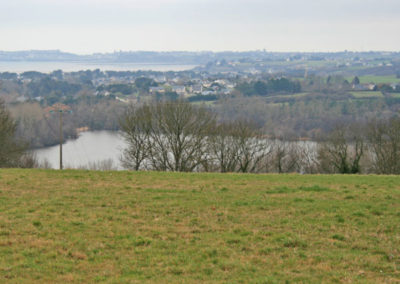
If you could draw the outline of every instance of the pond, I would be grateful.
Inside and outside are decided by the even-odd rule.
[[[64,168],[72,168],[87,167],[92,164],[103,162],[107,160],[108,162],[112,161],[112,166],[122,170],[122,167],[119,159],[126,144],[125,143],[120,133],[113,131],[90,131],[81,133],[77,139],[67,140],[63,145],[63,162]],[[48,147],[35,150],[34,151],[39,161],[42,162],[47,160],[51,168],[59,169],[59,145],[56,146]]]

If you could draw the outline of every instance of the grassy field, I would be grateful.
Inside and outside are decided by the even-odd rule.
[[[382,93],[383,92],[377,91],[357,91],[353,92],[349,92],[356,98],[382,98],[384,97]]]
[[[299,98],[304,97],[308,95],[309,95],[311,94],[306,92],[302,92],[300,93],[291,94],[279,95],[275,95],[271,94],[273,95],[267,97],[268,99],[272,98],[270,99],[281,98]]]
[[[15,283],[92,283],[96,282],[119,283],[196,283],[200,282],[257,283],[282,283],[299,282],[310,283],[333,282],[392,283],[400,281],[400,176],[341,176],[205,174],[106,172],[35,170],[12,170],[0,170],[0,282]]]

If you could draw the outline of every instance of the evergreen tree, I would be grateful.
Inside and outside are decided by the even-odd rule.
[[[15,136],[16,128],[16,124],[12,118],[10,114],[6,108],[4,102],[0,99],[0,167],[14,167],[19,166],[20,159],[24,153],[25,148],[23,144],[16,141]]]

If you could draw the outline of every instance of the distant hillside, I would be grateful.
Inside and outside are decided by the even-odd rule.
[[[346,52],[326,53],[278,52],[256,51],[236,52],[230,51],[220,52],[202,51],[198,52],[182,51],[161,52],[151,51],[124,51],[109,53],[96,53],[89,55],[78,55],[57,50],[29,50],[27,51],[0,51],[0,61],[63,61],[96,62],[110,62],[149,63],[201,64],[220,60],[238,60],[242,59],[251,60],[268,60],[277,61],[296,60],[300,59],[316,61],[321,60],[347,59],[360,57],[367,58],[376,58],[377,56],[383,58],[393,58],[400,57],[400,53],[396,52]]]

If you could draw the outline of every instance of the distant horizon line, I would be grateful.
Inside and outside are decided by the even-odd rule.
[[[322,50],[318,51],[276,51],[264,49],[242,50],[128,50],[100,51],[94,51],[90,53],[83,53],[70,51],[66,51],[61,49],[23,49],[21,50],[0,50],[0,53],[6,53],[29,52],[56,52],[84,56],[99,54],[105,54],[128,53],[144,52],[165,53],[180,53],[178,52],[187,53],[223,53],[227,52],[236,53],[257,52],[272,53],[280,53],[284,54],[291,53],[309,54],[320,53],[400,53],[400,50],[397,51],[393,50],[362,50],[364,51],[356,50],[338,50],[326,51]]]

